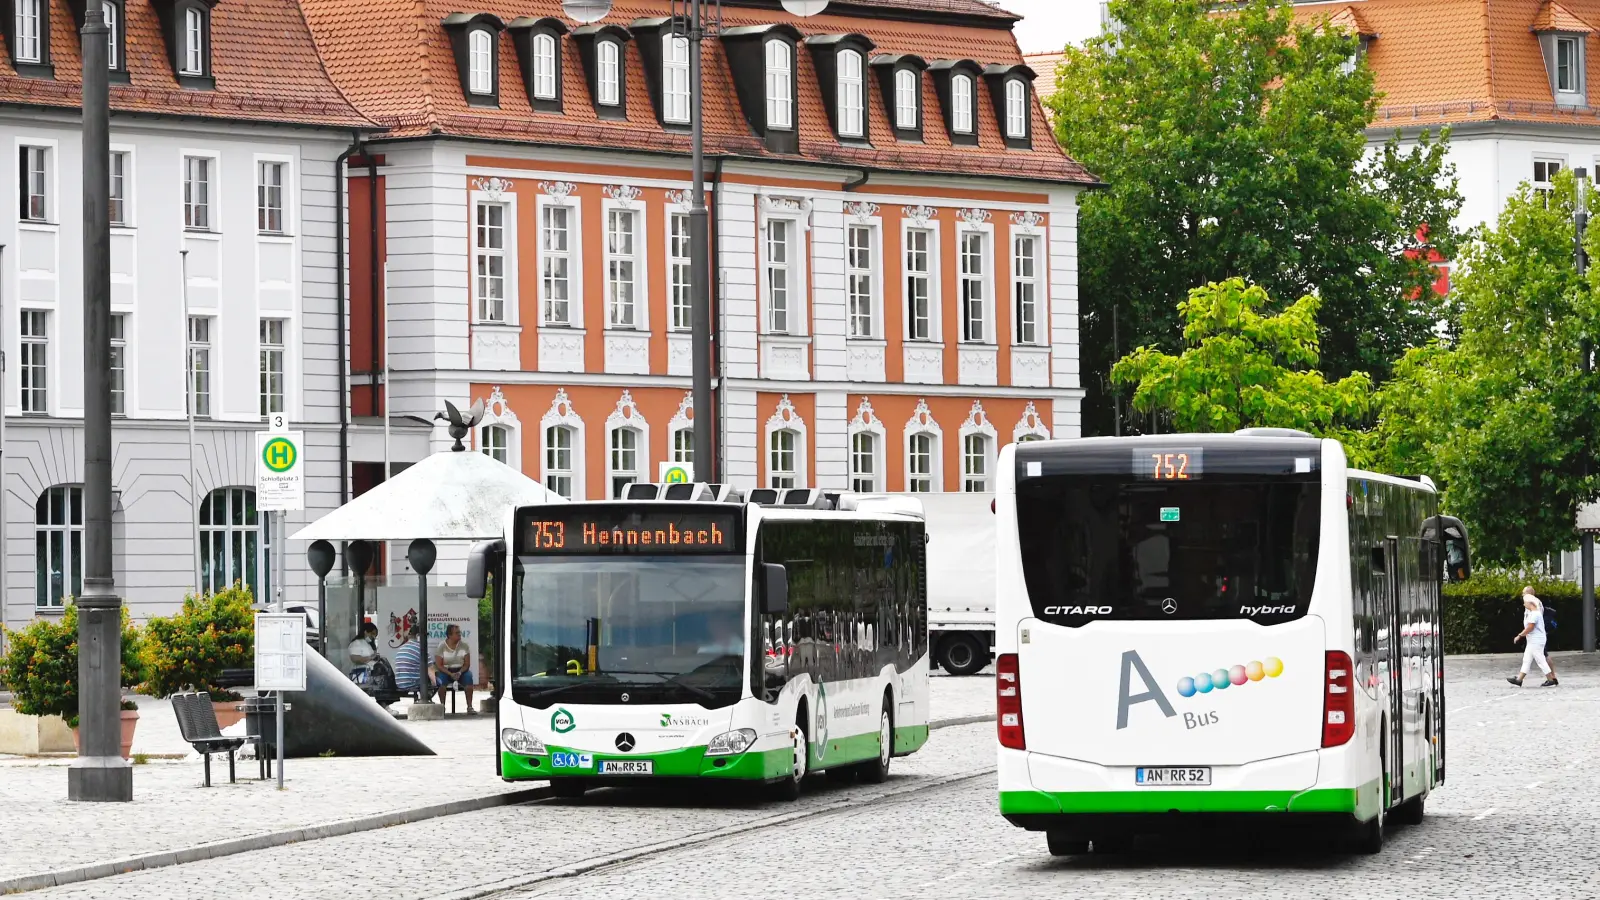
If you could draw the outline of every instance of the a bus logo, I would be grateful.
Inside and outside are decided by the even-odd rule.
[[[553,712],[550,722],[551,731],[561,734],[567,734],[576,728],[575,719],[570,711],[564,708],[558,708]]]

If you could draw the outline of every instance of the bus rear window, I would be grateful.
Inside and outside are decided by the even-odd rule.
[[[1076,626],[1095,620],[1250,619],[1267,624],[1297,618],[1306,614],[1315,577],[1319,532],[1320,484],[1309,473],[1302,477],[1232,475],[1200,481],[1147,481],[1135,475],[1070,474],[1024,479],[1017,488],[1018,531],[1025,581],[1035,615],[1052,623]]]

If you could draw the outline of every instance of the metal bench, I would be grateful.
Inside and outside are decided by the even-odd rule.
[[[235,759],[236,751],[246,742],[244,738],[226,737],[221,734],[209,695],[201,693],[182,693],[172,695],[171,701],[183,739],[204,756],[205,786],[211,787],[210,754],[224,752],[228,755],[230,783],[236,782]]]

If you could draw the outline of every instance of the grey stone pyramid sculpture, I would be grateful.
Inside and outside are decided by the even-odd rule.
[[[435,755],[433,750],[421,741],[335,666],[307,648],[307,691],[284,693],[284,700],[289,706],[284,719],[284,752],[286,757],[295,758],[314,756],[331,751],[337,756],[386,756]]]

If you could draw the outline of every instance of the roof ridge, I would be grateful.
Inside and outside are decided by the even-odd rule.
[[[1494,63],[1493,42],[1490,30],[1491,14],[1490,10],[1491,0],[1482,0],[1482,13],[1480,21],[1485,62],[1484,77],[1484,94],[1489,114],[1491,120],[1500,118],[1494,80]]]
[[[416,29],[416,38],[417,61],[421,75],[421,91],[424,119],[430,133],[439,133],[444,131],[433,101],[431,67],[428,55],[429,46],[427,16],[427,0],[412,0],[416,13],[411,22]]]
[[[316,32],[311,26],[303,4],[296,2],[292,4],[302,26],[316,51],[317,66],[328,83],[352,113],[376,127],[381,128],[380,124],[358,106],[344,90],[338,80],[334,78],[328,67],[327,61],[328,57]]]

